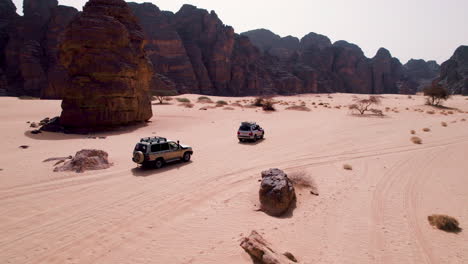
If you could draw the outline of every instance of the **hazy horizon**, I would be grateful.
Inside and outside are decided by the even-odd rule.
[[[387,49],[404,64],[410,59],[436,60],[440,64],[449,59],[457,47],[468,44],[468,16],[464,15],[468,7],[468,1],[462,0],[414,0],[410,2],[402,0],[389,1],[381,0],[369,0],[347,1],[343,0],[315,1],[298,0],[290,3],[286,6],[283,1],[250,1],[243,5],[238,2],[229,2],[210,0],[169,0],[153,1],[128,1],[131,2],[151,2],[156,5],[162,10],[177,12],[183,4],[190,4],[209,11],[214,10],[224,24],[232,26],[237,34],[250,30],[265,28],[282,37],[289,35],[300,38],[311,32],[328,36],[332,41],[343,40],[359,45],[367,57],[373,57],[379,48],[383,47]],[[72,6],[80,10],[87,0],[59,0],[59,4],[63,5]],[[22,14],[22,0],[12,0],[17,8],[18,13]]]

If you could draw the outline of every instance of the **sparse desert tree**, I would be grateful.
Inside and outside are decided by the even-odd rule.
[[[265,99],[262,108],[265,111],[276,111],[276,110],[274,106],[273,100],[271,99]]]
[[[365,99],[355,99],[355,103],[350,105],[348,109],[359,112],[359,114],[363,115],[366,111],[371,111],[376,114],[382,115],[382,111],[370,108],[370,107],[374,105],[378,105],[382,102],[381,101],[377,96],[369,96],[369,98]]]
[[[177,95],[177,92],[173,90],[153,90],[152,93],[153,96],[158,100],[160,104],[163,104],[170,96],[174,96]]]
[[[441,85],[436,83],[434,83],[429,86],[428,86],[423,90],[424,94],[424,96],[427,96],[426,100],[426,104],[434,106],[440,106],[442,102],[443,101],[449,99],[450,97],[448,90]]]

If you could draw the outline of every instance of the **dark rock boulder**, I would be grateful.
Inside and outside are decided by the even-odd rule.
[[[85,6],[82,13],[78,14],[71,22],[65,30],[63,40],[59,46],[59,59],[67,71],[71,82],[65,93],[62,104],[61,124],[70,129],[98,129],[140,122],[149,120],[152,115],[149,87],[153,74],[152,66],[144,51],[144,34],[131,10],[123,0],[90,0]]]
[[[448,88],[451,94],[459,94],[468,95],[468,46],[459,46],[456,50],[451,58],[442,64],[441,67],[440,76],[434,81]]]
[[[269,169],[261,173],[262,179],[260,188],[259,193],[259,198],[261,205],[261,209],[266,213],[273,216],[280,216],[289,210],[295,201],[296,197],[294,188],[293,184],[287,176],[282,170],[278,169]]]

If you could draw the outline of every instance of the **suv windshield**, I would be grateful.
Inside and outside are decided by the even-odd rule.
[[[240,126],[239,130],[244,131],[251,131],[251,127],[246,125],[241,125],[243,126]]]

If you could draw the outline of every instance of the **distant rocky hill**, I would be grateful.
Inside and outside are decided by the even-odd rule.
[[[468,95],[468,46],[460,46],[449,60],[443,63],[441,66],[440,76],[434,81],[447,86],[451,93],[455,94],[459,94]]]
[[[382,93],[414,93],[424,84],[437,77],[438,65],[430,61],[411,60],[404,66],[385,49],[381,48],[373,58],[367,58],[357,45],[343,41],[332,43],[328,37],[314,33],[310,33],[301,39],[289,36],[282,38],[268,30],[262,29],[236,34],[233,28],[223,24],[214,11],[209,12],[190,5],[185,5],[176,13],[162,11],[156,6],[150,3],[128,3],[144,31],[146,42],[144,48],[153,65],[155,73],[150,84],[153,90],[166,89],[176,90],[181,93],[193,93],[236,96],[270,94],[289,94],[323,92]],[[69,77],[58,59],[57,49],[61,34],[78,11],[72,7],[59,6],[56,0],[26,0],[24,6],[24,16],[17,15],[15,5],[9,0],[0,0],[0,94],[39,96],[43,98],[62,98],[64,89],[69,85]]]

